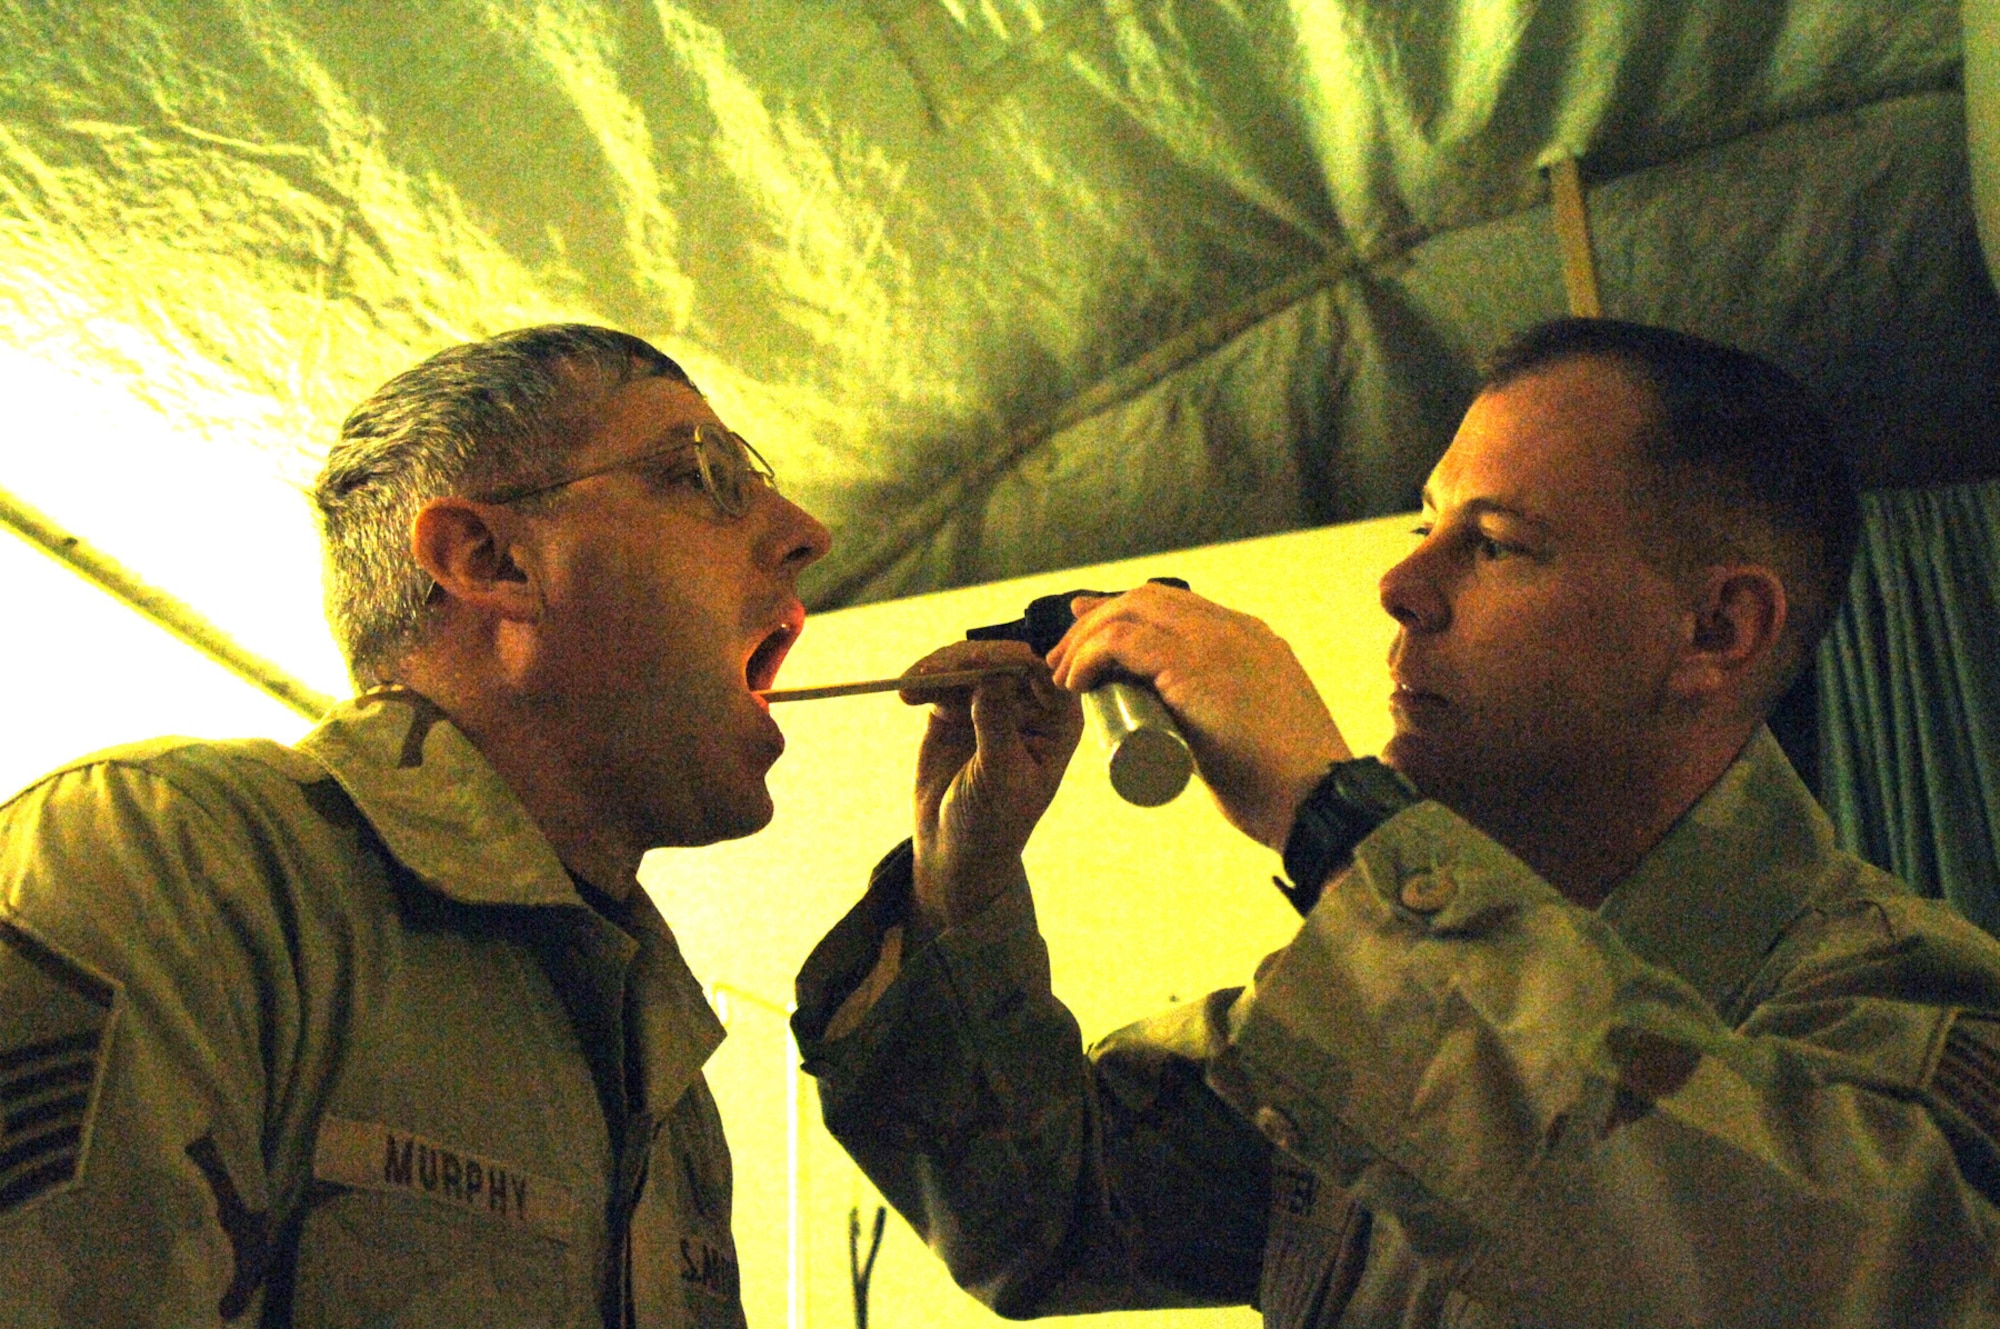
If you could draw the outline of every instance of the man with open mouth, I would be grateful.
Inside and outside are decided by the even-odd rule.
[[[296,746],[166,740],[92,756],[42,780],[0,811],[0,1320],[40,1324],[502,1325],[741,1326],[728,1155],[701,1069],[723,1033],[635,874],[646,851],[750,835],[773,815],[765,778],[784,743],[761,698],[805,621],[796,579],[829,548],[826,528],[779,493],[761,456],[719,418],[677,364],[641,339],[600,328],[557,324],[448,349],[392,380],[349,416],[315,489],[325,538],[328,612],[359,689]]]

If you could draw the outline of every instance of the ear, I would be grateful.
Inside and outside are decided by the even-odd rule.
[[[1788,614],[1788,604],[1782,580],[1770,569],[1760,565],[1716,566],[1704,570],[1688,614],[1687,633],[1672,679],[1676,690],[1691,699],[1728,696],[1748,698],[1757,694],[1777,655]]]
[[[464,604],[503,619],[528,621],[539,613],[540,590],[515,557],[515,546],[521,524],[509,509],[452,495],[428,501],[419,511],[412,525],[411,547],[413,557],[444,594]]]

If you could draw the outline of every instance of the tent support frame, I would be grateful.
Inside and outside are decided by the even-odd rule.
[[[310,687],[274,662],[252,653],[187,603],[150,584],[119,562],[10,492],[0,488],[0,524],[34,547],[217,663],[306,718],[317,721],[334,703],[333,698]]]

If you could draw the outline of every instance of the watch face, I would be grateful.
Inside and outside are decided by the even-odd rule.
[[[1301,914],[1308,912],[1320,894],[1321,886],[1335,868],[1349,860],[1359,842],[1390,817],[1419,801],[1421,796],[1396,772],[1372,757],[1334,764],[1299,809],[1282,854],[1284,870],[1294,886],[1281,888]]]
[[[1337,791],[1343,800],[1375,814],[1377,824],[1419,801],[1420,797],[1399,773],[1374,758],[1363,758],[1341,764],[1336,782]]]

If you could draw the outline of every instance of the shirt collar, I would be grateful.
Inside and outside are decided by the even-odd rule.
[[[520,801],[467,737],[429,699],[405,689],[385,689],[338,704],[297,746],[327,769],[369,821],[394,856],[435,891],[462,903],[500,905],[581,904],[554,850]]]
[[[475,905],[572,905],[587,908],[551,845],[510,788],[471,742],[432,701],[408,689],[382,689],[339,704],[297,746],[327,769],[375,829],[392,855],[430,888],[458,902]],[[674,1103],[726,1036],[670,929],[642,889],[631,898],[630,935],[590,910],[603,941],[599,962],[624,970],[638,1000],[633,1001],[648,1104]]]
[[[1670,968],[1694,987],[1718,1010],[1727,1015],[1786,926],[1805,906],[1839,853],[1832,826],[1768,729],[1760,726],[1733,764],[1601,904],[1598,913],[1643,960]]]
[[[647,1104],[657,1113],[677,1100],[727,1034],[682,954],[674,935],[644,890],[638,890],[632,898],[631,925],[639,948],[628,979],[636,998],[628,1008],[637,1023]]]

